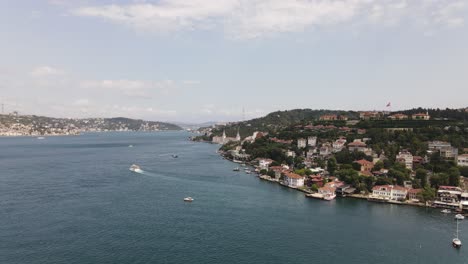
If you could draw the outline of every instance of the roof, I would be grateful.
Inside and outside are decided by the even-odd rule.
[[[360,159],[362,160],[354,161],[357,163],[363,166],[375,165],[373,163],[364,159]]]
[[[363,147],[367,146],[366,143],[358,141],[356,141],[349,143],[348,146],[365,146]]]
[[[289,172],[285,173],[285,176],[289,178],[297,179],[301,179],[305,177],[302,176],[294,173],[287,173]]]
[[[412,193],[416,194],[421,192],[424,190],[422,189],[412,189],[408,190],[408,193]]]

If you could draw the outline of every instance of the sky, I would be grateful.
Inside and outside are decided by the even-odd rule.
[[[396,110],[417,107],[468,107],[468,1],[462,0],[162,0],[155,1],[131,0],[32,0],[0,1],[0,99],[5,111],[59,117],[112,117],[121,116],[151,120],[190,122],[219,121],[232,121],[262,116],[274,111],[300,108],[354,110]],[[389,101],[392,108],[385,108]]]

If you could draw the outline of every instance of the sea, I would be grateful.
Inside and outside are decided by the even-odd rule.
[[[381,263],[468,263],[468,219],[460,222],[460,239],[467,245],[458,250],[450,246],[456,227],[454,216],[443,214],[437,209],[375,203],[349,198],[339,198],[329,202],[306,198],[303,193],[260,179],[253,174],[232,171],[237,165],[217,155],[218,145],[188,141],[190,134],[186,132],[118,132],[114,133],[91,133],[78,136],[63,136],[47,137],[42,140],[32,137],[0,138],[0,264],[47,263],[119,263],[199,263],[203,264],[218,263],[347,263]],[[128,167],[136,163],[143,169],[142,173],[131,172]],[[191,204],[182,200],[189,196],[195,198]]]

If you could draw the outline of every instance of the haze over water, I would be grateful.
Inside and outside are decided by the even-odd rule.
[[[0,263],[235,263],[468,263],[467,247],[457,251],[450,246],[455,228],[454,216],[441,214],[439,210],[372,203],[346,198],[328,202],[309,199],[302,193],[260,180],[253,175],[233,172],[235,165],[216,155],[217,145],[189,142],[185,132],[161,133],[112,133],[90,134],[74,137],[48,137],[42,141],[32,137],[14,138],[0,138]],[[468,224],[462,220],[460,237],[462,241],[468,241]],[[132,163],[139,164],[146,173],[138,174],[127,170]],[[183,203],[185,196],[194,196],[194,203]],[[179,158],[173,159],[170,154],[178,154]]]

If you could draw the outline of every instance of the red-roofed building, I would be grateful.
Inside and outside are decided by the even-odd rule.
[[[410,200],[419,201],[419,194],[424,190],[422,189],[412,189],[408,190],[408,199]]]
[[[350,152],[357,151],[361,151],[363,152],[367,147],[366,143],[362,142],[362,141],[358,139],[348,144],[348,148]]]
[[[304,177],[295,173],[285,172],[284,175],[284,184],[292,188],[296,188],[304,186]]]
[[[331,115],[324,115],[320,116],[319,120],[326,121],[333,121],[338,119],[337,115],[329,114]]]
[[[373,162],[368,161],[364,159],[356,161],[355,162],[361,165],[361,167],[360,171],[363,172],[371,172],[374,166]],[[371,173],[370,175],[372,175]]]
[[[387,118],[394,120],[404,120],[408,119],[408,115],[403,114],[399,113],[396,114],[392,115],[391,115]]]

